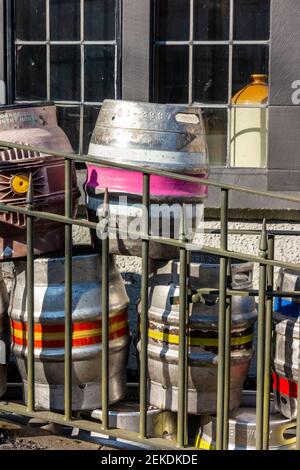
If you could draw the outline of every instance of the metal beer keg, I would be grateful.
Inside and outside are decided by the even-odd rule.
[[[274,303],[274,329],[273,372],[273,389],[276,409],[286,417],[294,420],[297,416],[297,401],[298,387],[299,365],[300,341],[300,299],[293,296],[293,291],[300,291],[300,273],[295,271],[281,269],[277,281],[277,288],[281,290],[291,292],[291,297],[287,298],[275,298]]]
[[[101,406],[101,288],[101,256],[87,247],[74,247],[72,274],[72,306],[73,331],[72,346],[72,410],[94,409]],[[35,365],[35,396],[37,408],[59,410],[64,408],[64,320],[64,256],[54,255],[48,258],[36,258],[34,264],[35,283],[34,296]],[[126,369],[130,339],[129,334],[127,308],[129,302],[121,276],[114,264],[111,262],[109,287],[110,299],[109,328],[109,400],[111,404],[123,398],[126,392]],[[15,261],[16,277],[9,312],[11,323],[12,347],[24,385],[25,401],[27,401],[28,386],[27,381],[27,321],[26,302],[27,298],[26,285],[26,263],[22,261]]]
[[[88,154],[108,162],[126,164],[205,178],[208,172],[208,156],[205,130],[200,108],[113,100],[104,100],[92,137]],[[127,229],[135,219],[142,219],[141,210],[143,179],[143,174],[136,171],[104,167],[88,164],[88,174],[85,187],[89,220],[98,221],[97,211],[103,202],[104,191],[108,188],[110,204],[110,213],[115,219],[114,225]],[[202,204],[207,195],[207,186],[202,182],[194,183],[177,180],[167,177],[153,175],[150,179],[151,219],[150,231],[154,235],[178,238],[180,208],[184,202],[191,205],[191,232],[197,231],[196,207]],[[119,237],[111,239],[110,248],[112,253],[141,256],[141,240]],[[150,243],[150,258],[169,259],[176,257],[178,249]],[[168,216],[170,220],[170,232],[166,234],[160,224],[161,219],[165,221]],[[91,233],[95,245],[99,243],[95,233]]]
[[[29,183],[29,176],[32,175],[33,197],[33,206],[35,210],[63,215],[65,202],[64,183],[64,159],[37,152],[14,148],[0,150],[0,195],[1,203],[20,206],[25,206]],[[56,109],[54,104],[33,104],[5,106],[0,108],[0,140],[25,145],[72,153],[72,147],[65,133],[57,124]],[[27,255],[25,214],[8,213],[0,213],[0,259],[6,259],[22,257]],[[60,223],[43,219],[35,219],[35,233],[34,246],[35,254],[39,255],[63,249],[64,243],[64,226]],[[73,215],[76,216],[78,200],[80,194],[77,185],[75,166],[73,166],[72,196],[73,200]]]
[[[229,441],[228,450],[256,450],[256,392],[244,391],[241,405],[239,409],[231,413],[229,421]],[[277,413],[272,398],[271,402],[270,413],[269,446],[269,450],[291,450],[295,449],[296,443],[296,422],[286,418]],[[213,416],[202,416],[200,422],[200,427],[195,439],[195,447],[204,450],[216,450],[216,418]]]
[[[175,299],[179,299],[179,272],[180,266],[178,261],[172,261],[157,269],[150,275],[149,292],[149,336],[148,347],[149,403],[162,409],[177,411],[178,407],[178,359],[179,337],[179,305]],[[190,304],[189,309],[188,332],[188,414],[212,414],[216,413],[217,389],[218,336],[218,301],[216,295],[209,295],[204,297],[204,303]],[[253,352],[253,330],[257,315],[254,298],[233,296],[232,301],[231,367],[230,392],[230,410],[238,407],[241,401],[243,384],[248,371]],[[192,262],[190,266],[190,283],[189,288],[194,291],[200,288],[218,288],[219,282],[219,264],[199,263]],[[232,288],[239,289],[252,288],[253,265],[250,263],[232,264]],[[140,351],[140,342],[137,347]]]
[[[4,395],[6,391],[7,385],[7,363],[9,348],[9,330],[8,317],[7,312],[9,304],[9,299],[8,294],[5,283],[2,276],[2,271],[0,267],[0,397]]]

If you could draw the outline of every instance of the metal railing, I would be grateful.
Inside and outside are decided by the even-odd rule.
[[[275,261],[274,256],[275,236],[287,234],[299,237],[300,231],[267,231],[266,222],[262,223],[262,230],[228,230],[228,200],[230,191],[237,191],[264,197],[278,199],[300,204],[300,197],[255,190],[249,188],[203,179],[203,184],[221,189],[221,227],[207,232],[220,234],[220,247],[216,248],[187,242],[184,237],[184,220],[179,240],[154,236],[149,232],[150,179],[152,175],[165,176],[181,180],[199,183],[199,178],[180,175],[164,171],[115,163],[108,163],[92,156],[77,155],[0,141],[0,148],[18,148],[64,158],[65,162],[65,216],[35,210],[33,204],[33,192],[32,181],[30,177],[26,208],[0,203],[0,212],[25,213],[27,222],[27,304],[28,326],[28,402],[27,406],[12,402],[0,402],[0,411],[11,412],[77,428],[139,443],[155,448],[167,449],[182,448],[188,445],[187,412],[187,370],[188,366],[187,325],[187,308],[189,302],[198,303],[202,295],[209,293],[218,294],[219,302],[218,369],[216,449],[223,450],[228,448],[228,430],[230,383],[231,303],[232,296],[258,296],[257,371],[256,444],[257,450],[268,450],[269,440],[272,322],[273,298],[291,296],[291,292],[275,291],[273,284],[275,267],[286,268],[300,271],[300,264]],[[72,414],[72,225],[93,229],[97,229],[97,223],[82,219],[72,219],[72,161],[137,171],[143,174],[143,211],[141,302],[140,332],[141,336],[140,365],[140,434],[125,430],[109,428],[109,368],[108,359],[109,337],[109,234],[118,229],[107,226],[108,236],[102,243],[102,422],[98,423],[83,419],[74,418]],[[180,251],[179,346],[179,378],[177,442],[159,438],[147,438],[147,353],[148,331],[148,287],[149,245],[150,241],[178,247]],[[35,217],[59,222],[65,225],[65,377],[64,414],[35,410],[34,387],[34,223]],[[188,292],[188,267],[191,250],[220,256],[220,270],[219,289],[200,289],[195,292]],[[259,264],[259,283],[258,290],[233,290],[230,285],[229,272],[232,258],[243,261],[250,261]],[[228,250],[228,238],[231,233],[249,235],[260,234],[259,254],[257,256]],[[297,432],[296,447],[300,451],[300,413],[298,413],[296,428]],[[300,291],[295,291],[292,297],[300,298]],[[300,410],[300,396],[298,392],[298,405]]]

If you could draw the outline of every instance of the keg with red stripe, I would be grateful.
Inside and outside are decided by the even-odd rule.
[[[5,283],[2,276],[2,272],[0,269],[0,397],[4,395],[6,391],[7,385],[7,364],[9,347],[9,343],[8,341],[9,337],[8,317],[7,312],[9,303],[9,299]]]
[[[101,406],[101,356],[102,332],[101,309],[101,259],[99,254],[86,247],[75,247],[74,251],[72,271],[72,398],[72,410],[94,409]],[[37,258],[34,263],[35,284],[34,295],[35,399],[37,408],[59,410],[64,409],[64,360],[65,356],[64,345],[65,324],[64,305],[64,256],[55,255],[48,258]],[[120,273],[112,262],[110,270],[109,357],[109,401],[113,403],[122,399],[126,392],[126,369],[130,339],[129,335],[127,310],[128,299]],[[24,385],[25,401],[27,401],[28,386],[27,381],[27,350],[28,332],[26,305],[27,296],[26,287],[26,261],[15,261],[16,277],[9,311],[11,325],[12,347]]]
[[[293,291],[299,291],[300,281],[300,274],[289,270],[282,269],[279,274],[277,282],[277,287],[281,290],[291,292],[291,297],[278,299],[274,303],[274,340],[273,363],[273,387],[276,409],[282,413],[285,417],[294,419],[297,415],[297,402],[298,388],[299,362],[300,338],[300,312],[299,308],[300,304],[299,298],[293,297]]]

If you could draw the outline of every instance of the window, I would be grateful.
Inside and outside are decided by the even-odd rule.
[[[59,124],[64,128],[76,152],[87,152],[89,142],[102,101],[107,98],[119,98],[120,72],[119,68],[120,30],[119,24],[120,6],[119,0],[27,0],[14,2],[15,70],[15,102],[52,100],[57,103]]]
[[[196,104],[201,105],[205,122],[211,166],[266,167],[268,120],[268,89],[270,18],[270,0],[154,0],[154,52],[153,99],[161,103]],[[249,83],[245,94],[239,93]]]

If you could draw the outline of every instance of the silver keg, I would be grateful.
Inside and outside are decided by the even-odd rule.
[[[273,372],[273,389],[276,409],[286,417],[294,420],[297,416],[297,403],[298,387],[299,365],[300,331],[300,318],[287,317],[276,312],[274,316],[275,329],[274,334]]]
[[[8,317],[7,313],[9,304],[9,298],[7,290],[2,274],[2,270],[0,267],[0,397],[4,395],[6,391],[7,387],[7,364],[9,348],[9,332]]]
[[[256,450],[256,392],[244,391],[241,405],[239,409],[231,413],[229,421],[229,441],[228,450]],[[296,422],[290,419],[285,418],[276,412],[273,399],[271,399],[270,414],[269,443],[269,450],[291,450],[295,449],[296,443]],[[194,446],[203,450],[216,450],[216,417],[212,416],[202,416],[200,420],[200,427],[196,436]]]
[[[162,267],[157,268],[150,277],[149,292],[149,330],[148,351],[149,403],[162,409],[177,411],[178,407],[178,375],[179,323],[179,306],[177,301],[179,297],[179,277],[180,263],[176,261],[171,261]],[[188,414],[212,414],[216,413],[217,389],[218,342],[218,308],[217,297],[213,295],[204,296],[204,303],[189,304],[188,337]],[[253,352],[253,330],[257,315],[254,298],[248,297],[232,296],[231,362],[230,391],[230,410],[237,408],[241,402],[243,384],[248,371]],[[209,263],[198,263],[192,262],[190,266],[190,283],[189,288],[195,291],[200,288],[219,288],[219,264]],[[232,263],[232,289],[248,289],[252,287],[253,264],[249,263]],[[137,347],[140,351],[140,342]]]
[[[286,417],[292,419],[297,418],[297,404],[300,346],[300,300],[293,296],[293,291],[300,291],[300,273],[292,270],[281,269],[276,284],[277,288],[291,293],[289,298],[275,298],[274,305],[274,313],[273,320],[274,324],[273,375],[273,389],[276,409]]]
[[[94,409],[101,406],[101,366],[102,336],[101,305],[101,259],[98,252],[93,252],[89,247],[73,247],[72,281],[72,319],[73,323],[72,346],[72,410]],[[64,298],[65,293],[64,278],[64,256],[54,255],[48,258],[36,258],[34,262],[34,274],[35,278],[34,299],[35,389],[36,408],[62,410],[64,406],[64,333],[65,329]],[[109,277],[110,308],[109,315],[109,400],[111,404],[123,398],[126,392],[126,369],[130,339],[129,335],[127,307],[129,302],[121,276],[114,264],[111,262]],[[27,401],[28,390],[27,373],[27,318],[26,261],[15,261],[15,279],[9,312],[11,323],[12,347],[24,385],[25,401]]]
[[[133,166],[141,166],[155,170],[164,170],[169,172],[206,178],[208,173],[208,156],[205,129],[200,108],[194,107],[112,100],[105,100],[103,104],[94,130],[89,148],[89,154],[97,158],[113,163],[129,164]],[[142,221],[141,203],[142,199],[143,174],[137,171],[104,167],[87,164],[88,173],[85,187],[89,219],[96,222],[101,214],[101,209],[105,188],[109,192],[111,224],[125,230],[136,225],[136,220]],[[190,205],[189,227],[192,234],[199,230],[197,207],[202,204],[207,195],[207,187],[202,180],[198,183],[175,180],[169,177],[152,175],[150,179],[150,196],[151,200],[150,213],[150,232],[156,236],[178,238],[182,203]],[[115,254],[141,256],[141,238],[118,236],[111,239],[110,251]],[[150,244],[150,258],[169,259],[176,257],[178,250],[174,247],[169,247],[159,244]],[[94,245],[99,245],[99,241],[94,231],[92,235]],[[162,221],[168,224],[168,230],[162,226]]]

